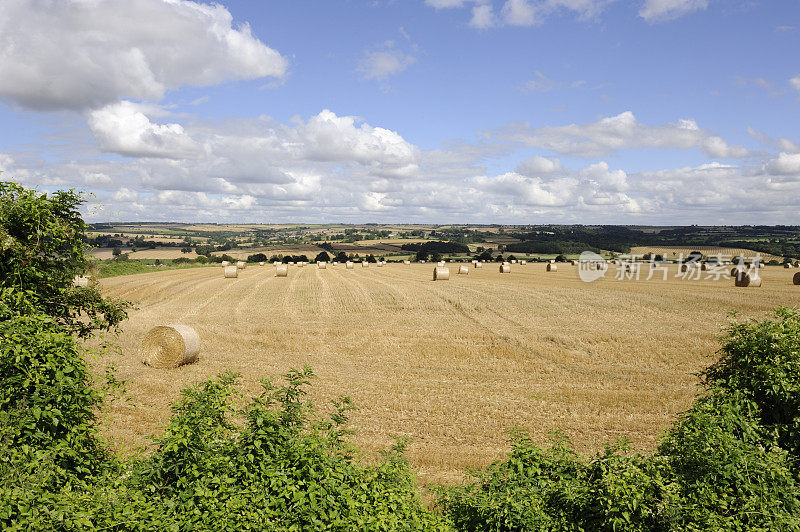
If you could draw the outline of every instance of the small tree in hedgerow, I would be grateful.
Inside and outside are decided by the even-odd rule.
[[[315,261],[318,262],[326,262],[330,261],[330,256],[327,252],[323,251],[322,251],[315,257]]]

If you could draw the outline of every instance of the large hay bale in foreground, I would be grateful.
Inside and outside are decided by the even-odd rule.
[[[800,272],[796,273],[795,273],[793,277],[793,284],[796,285],[800,285]]]
[[[547,272],[553,271],[553,272],[557,271],[557,265],[552,263],[548,263],[546,267],[546,271],[549,271]]]
[[[146,365],[156,368],[175,368],[182,365],[196,362],[200,347],[200,341],[197,332],[191,327],[184,325],[167,325],[165,326],[156,326],[149,331],[142,342],[140,352]]]
[[[327,269],[327,262],[323,261],[321,261],[317,263],[318,265],[318,269]]]
[[[242,261],[238,261],[235,266],[239,269],[245,269],[246,267],[246,262]]]
[[[499,272],[502,273],[510,273],[511,270],[510,265],[509,263],[502,263],[499,268]]]
[[[746,272],[742,272],[742,275],[736,277],[735,282],[735,287],[758,287],[762,286],[762,279],[756,276],[752,276]]]
[[[354,263],[350,261],[349,261],[347,262],[346,263],[346,269],[353,269],[354,267]]]
[[[223,268],[229,265],[231,263],[228,261],[223,261],[222,260],[221,265]]]
[[[224,267],[223,272],[224,270],[224,277],[227,278],[237,278],[238,276],[238,270],[237,266],[233,265],[229,265],[229,266]]]
[[[279,264],[276,269],[276,277],[287,277],[288,275],[288,265],[284,264]]]
[[[463,265],[462,265],[459,267],[458,274],[467,274],[469,273],[469,269],[467,266]]]
[[[433,281],[442,280],[449,280],[450,275],[449,268],[438,266],[434,268],[433,275]]]

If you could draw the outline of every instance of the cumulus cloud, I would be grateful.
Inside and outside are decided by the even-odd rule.
[[[246,24],[234,28],[231,13],[220,4],[210,5],[184,0],[128,0],[124,2],[67,0],[8,0],[3,3],[3,15],[0,19],[0,96],[21,106],[41,110],[74,109],[95,109],[122,99],[160,100],[167,91],[184,85],[207,86],[230,80],[253,79],[269,76],[283,78],[289,65],[286,59],[254,37]]]
[[[531,128],[526,125],[507,128],[496,133],[499,138],[565,154],[586,157],[600,157],[623,149],[648,147],[661,148],[700,148],[710,157],[730,158],[745,157],[749,152],[741,146],[730,146],[722,139],[699,127],[694,120],[686,119],[665,125],[651,126],[640,123],[631,111],[627,111],[618,115],[601,119],[594,123]]]
[[[766,145],[777,149],[784,152],[793,153],[800,153],[800,143],[795,142],[787,138],[774,138],[767,135],[762,132],[758,131],[751,127],[748,127],[747,130],[749,135]]]
[[[791,85],[795,90],[800,91],[800,75],[797,75],[789,80],[789,81]]]
[[[507,0],[503,6],[501,12],[504,20],[506,24],[514,26],[531,26],[539,22],[535,8],[528,0]]]
[[[383,81],[394,75],[403,71],[416,62],[416,58],[394,47],[394,43],[389,42],[384,45],[383,49],[366,51],[360,61],[357,69],[365,79],[371,79]]]
[[[185,158],[196,153],[198,146],[185,132],[181,125],[176,123],[159,124],[151,122],[144,111],[153,107],[137,105],[127,100],[90,112],[88,123],[96,139],[104,150],[135,157],[150,157]]]
[[[787,175],[793,175],[800,179],[800,153],[795,153],[791,154],[782,152],[770,160],[766,164],[766,168],[769,173],[780,176]]]
[[[708,5],[708,0],[646,0],[644,4],[639,11],[639,16],[651,23],[673,20],[692,12],[706,9]]]

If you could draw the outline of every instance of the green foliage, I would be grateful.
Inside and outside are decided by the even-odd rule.
[[[26,313],[41,311],[81,336],[86,337],[94,330],[113,328],[126,317],[124,304],[102,297],[95,288],[73,288],[72,283],[74,277],[85,273],[89,265],[85,255],[83,233],[86,227],[77,209],[83,200],[79,195],[71,191],[59,191],[50,195],[37,193],[13,183],[0,182],[0,291],[7,310],[14,313]]]
[[[719,360],[703,373],[707,386],[731,392],[740,392],[756,405],[760,423],[775,435],[780,446],[790,452],[795,460],[800,460],[800,311],[780,307],[775,313],[775,319],[753,320],[740,323],[731,323],[724,338]]]
[[[331,260],[329,254],[325,251],[321,251],[323,252],[318,253],[316,257],[315,256],[315,261],[320,262],[320,261],[325,262],[327,262]]]
[[[420,243],[407,243],[402,245],[400,248],[406,251],[418,252],[423,251],[429,254],[436,253],[442,254],[465,253],[469,253],[469,249],[467,245],[461,243],[438,241],[428,241]]]
[[[251,262],[256,263],[261,262],[265,262],[268,260],[267,256],[263,253],[257,253],[255,254],[249,255],[247,258],[247,262]]]

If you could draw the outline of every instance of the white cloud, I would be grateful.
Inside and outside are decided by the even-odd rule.
[[[531,26],[541,22],[537,17],[536,8],[527,0],[507,0],[503,6],[501,11],[505,23],[509,25],[518,26]]]
[[[360,61],[357,69],[365,79],[373,79],[381,81],[388,79],[391,76],[400,73],[416,62],[415,57],[393,47],[393,43],[386,43],[389,44],[385,49],[366,51]]]
[[[585,81],[581,80],[568,83],[552,80],[538,70],[534,72],[534,79],[528,81],[523,84],[523,90],[527,92],[547,92],[559,88],[569,87],[574,89],[585,85]]]
[[[126,187],[121,187],[117,192],[113,194],[112,198],[116,201],[121,202],[133,202],[138,201],[139,195],[137,191],[130,189]]]
[[[800,180],[800,153],[789,154],[782,152],[766,163],[766,168],[769,173],[773,175],[792,175],[797,176]]]
[[[585,20],[598,16],[606,6],[618,0],[505,0],[502,4],[499,17],[495,15],[494,6],[490,0],[425,0],[427,5],[436,9],[462,8],[472,4],[472,16],[469,25],[477,29],[483,29],[502,26],[515,26],[528,27],[541,24],[546,17],[560,11],[566,11],[577,14],[579,18]]]
[[[12,167],[14,163],[14,159],[9,155],[5,153],[0,153],[0,171],[9,171]]]
[[[0,96],[21,106],[43,110],[66,109],[94,109],[124,98],[160,100],[166,92],[184,85],[205,86],[231,80],[284,76],[288,65],[287,60],[253,36],[248,25],[232,27],[232,16],[225,7],[182,0],[128,0],[124,2],[69,0],[50,2],[35,0],[5,0],[0,21]]]
[[[792,86],[792,87],[798,91],[800,91],[800,75],[797,75],[789,80],[789,81]]]
[[[496,26],[498,22],[491,5],[489,4],[481,4],[473,7],[472,10],[472,17],[469,24],[472,27],[479,29],[487,29]]]
[[[101,148],[127,156],[140,157],[154,157],[185,158],[195,153],[198,148],[196,144],[184,131],[183,127],[178,123],[155,124],[142,112],[149,108],[126,101],[122,101],[91,112],[89,116],[88,123]]]
[[[692,12],[706,9],[708,5],[708,0],[646,0],[639,12],[639,16],[651,23],[672,20],[680,17]]]
[[[746,157],[749,152],[741,146],[730,146],[722,139],[699,127],[694,120],[684,119],[674,123],[657,126],[651,126],[639,123],[632,112],[627,111],[618,115],[601,119],[594,123],[543,127],[530,129],[527,125],[508,128],[497,133],[498,137],[505,140],[522,143],[529,146],[547,149],[559,153],[585,157],[599,157],[624,149],[649,147],[660,148],[701,148],[709,157]]]
[[[562,168],[561,161],[557,159],[550,159],[540,156],[534,156],[534,157],[527,159],[519,164],[516,169],[516,172],[525,176],[533,177],[545,174],[551,174],[561,172]]]

